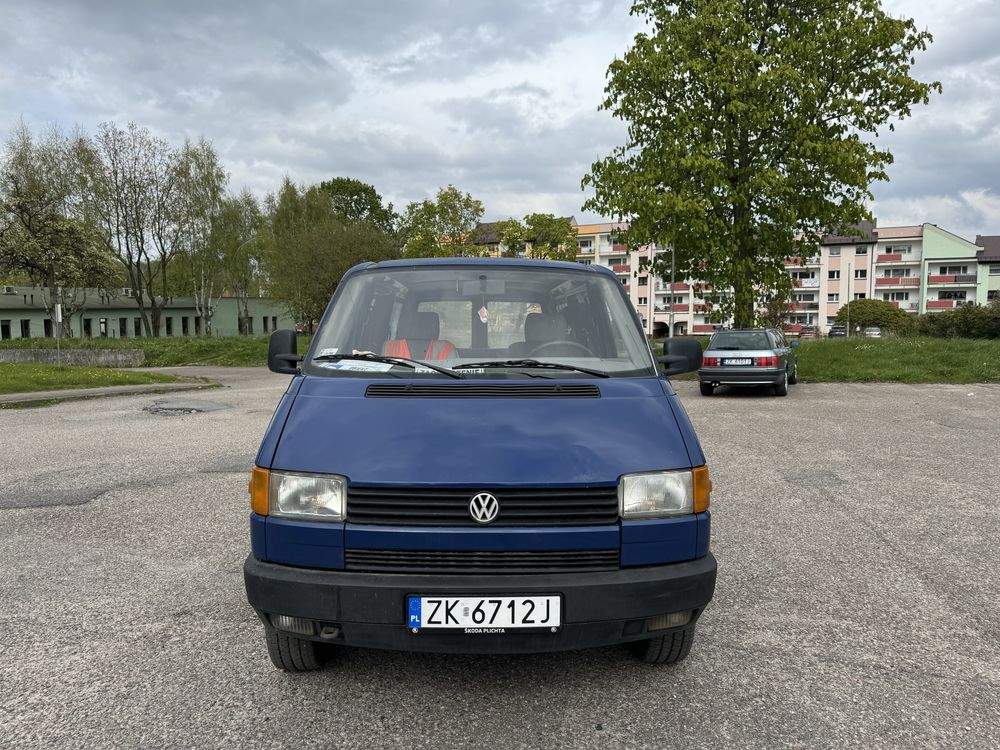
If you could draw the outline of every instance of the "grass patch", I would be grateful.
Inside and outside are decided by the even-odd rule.
[[[808,382],[888,382],[911,383],[1000,383],[1000,340],[909,337],[888,337],[880,339],[851,338],[847,339],[804,339],[798,348],[799,378]]]
[[[175,337],[112,339],[108,338],[72,339],[63,339],[62,348],[127,349],[142,349],[145,354],[145,366],[155,367],[195,365],[238,366],[265,366],[267,362],[268,336],[237,336],[233,337]],[[7,348],[39,348],[54,349],[56,345],[55,339],[37,338],[4,340],[2,347]],[[309,337],[299,337],[299,351],[304,352],[309,342]]]
[[[177,382],[179,378],[167,374],[118,370],[107,368],[76,366],[21,363],[0,363],[0,394],[88,388],[107,386]]]
[[[1000,383],[1000,340],[916,337],[852,338],[821,338],[800,340],[797,351],[799,379],[803,382],[887,382],[910,383]],[[655,354],[662,352],[663,339],[651,341]],[[677,380],[698,379],[694,372],[670,378]],[[708,338],[699,337],[703,347],[707,347]]]

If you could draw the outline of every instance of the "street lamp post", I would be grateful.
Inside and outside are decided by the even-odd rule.
[[[673,338],[674,334],[674,308],[673,297],[675,274],[675,252],[673,244],[671,242],[671,261],[670,270],[671,268],[670,292],[668,296],[669,302],[669,323],[668,338]]]

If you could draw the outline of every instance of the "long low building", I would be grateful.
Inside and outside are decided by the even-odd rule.
[[[144,335],[137,304],[129,295],[129,290],[106,291],[91,289],[86,291],[86,307],[63,319],[64,332],[81,338],[132,338]],[[237,298],[229,296],[212,300],[211,334],[217,336],[265,334],[277,329],[295,327],[295,322],[283,305],[269,298],[249,298],[247,305],[247,315],[243,316],[242,305]],[[4,339],[55,336],[54,325],[45,303],[46,291],[37,287],[19,286],[3,286],[0,290],[0,338]],[[193,297],[172,297],[160,315],[159,336],[199,336],[208,334],[208,324],[198,310]]]

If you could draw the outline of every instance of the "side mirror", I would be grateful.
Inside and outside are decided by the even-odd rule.
[[[799,341],[797,340],[792,340],[789,344],[790,348],[797,348],[799,345]]]
[[[699,370],[702,363],[702,347],[699,340],[692,338],[669,338],[664,344],[664,356],[657,358],[659,362],[665,365],[664,374],[670,376]]]
[[[273,372],[283,374],[296,374],[298,370],[298,363],[302,361],[303,357],[297,354],[297,345],[296,332],[292,330],[277,330],[272,333],[269,340],[268,355],[268,367]]]

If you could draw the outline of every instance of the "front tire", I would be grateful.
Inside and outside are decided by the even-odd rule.
[[[635,654],[640,661],[649,664],[675,664],[686,658],[693,643],[696,628],[692,625],[681,630],[674,631],[661,636],[638,642],[633,644]]]
[[[788,390],[789,378],[788,370],[786,369],[783,373],[782,381],[774,386],[774,395],[783,397],[787,395]]]
[[[328,646],[292,636],[265,625],[265,638],[269,657],[276,668],[290,672],[304,672],[318,669],[324,665],[330,656]]]
[[[699,382],[701,396],[711,396],[714,391],[714,386],[709,383]]]

